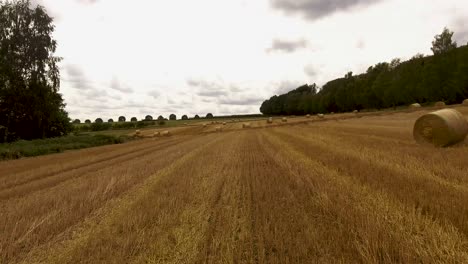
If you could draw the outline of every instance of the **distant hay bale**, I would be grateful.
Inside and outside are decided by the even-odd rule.
[[[287,118],[285,117],[283,117],[282,120],[282,122],[287,122]]]
[[[307,113],[306,118],[310,118],[310,114],[308,114]]]
[[[222,131],[222,127],[218,126],[216,127],[215,128],[216,133],[217,132],[221,132]]]
[[[159,137],[160,136],[160,132],[158,131],[153,133],[153,137]]]
[[[353,113],[357,114],[358,112],[358,110],[354,110]]]
[[[318,115],[317,113],[317,117],[321,119],[325,118],[324,117],[324,114],[319,113]]]
[[[161,136],[163,136],[167,137],[171,135],[170,131],[163,131],[161,134]]]
[[[228,124],[225,122],[223,122],[222,125],[224,125],[224,126]]]
[[[422,106],[418,103],[414,103],[410,105],[409,108],[413,109],[418,108],[420,108]]]
[[[186,126],[190,125],[188,123],[184,123],[185,127]]]
[[[424,115],[417,119],[413,129],[413,136],[416,142],[422,144],[431,144],[437,147],[446,147],[460,142],[464,140],[468,133],[468,122],[462,114],[456,110],[452,109],[444,109],[429,113]]]
[[[269,117],[267,120],[268,125],[269,124],[273,123],[273,121],[272,117]]]
[[[468,106],[468,99],[465,99],[462,103],[463,106]]]
[[[206,128],[208,126],[206,125],[208,124],[204,123],[202,124],[203,128]]]
[[[243,123],[242,126],[242,128],[250,128],[251,127],[251,123]]]
[[[136,130],[134,136],[136,137],[140,137],[141,135],[141,131],[140,130]]]
[[[439,101],[434,104],[435,107],[439,107],[440,108],[445,106],[446,105],[445,102],[441,101]]]
[[[332,115],[335,113],[333,112],[329,113]]]

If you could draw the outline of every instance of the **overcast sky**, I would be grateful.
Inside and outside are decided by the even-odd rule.
[[[89,119],[127,117],[135,116],[141,119],[148,114],[154,117],[174,113],[178,116],[212,113],[216,115],[258,113],[261,102],[275,94],[285,92],[305,83],[316,83],[320,86],[351,71],[356,74],[364,72],[369,66],[396,58],[408,59],[418,53],[431,54],[430,48],[434,35],[441,33],[445,25],[454,32],[459,45],[468,43],[468,1],[464,0],[202,0],[34,0],[46,7],[49,13],[55,17],[55,37],[58,42],[57,55],[63,57],[61,65],[61,89],[71,118]]]

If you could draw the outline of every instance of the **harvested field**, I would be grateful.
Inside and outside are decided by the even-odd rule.
[[[362,118],[356,118],[354,114],[337,114],[324,118],[288,117],[287,124],[277,120],[269,126],[265,120],[251,121],[252,129],[242,129],[242,123],[227,123],[222,132],[214,133],[216,125],[194,125],[171,130],[172,137],[147,138],[124,144],[99,147],[33,158],[0,162],[0,263],[468,263],[468,161],[468,139],[453,148],[436,148],[418,145],[412,135],[414,121],[429,110],[422,108],[417,111],[386,113],[361,113]],[[153,135],[154,130],[142,130],[142,135]],[[466,117],[468,108],[457,107]]]

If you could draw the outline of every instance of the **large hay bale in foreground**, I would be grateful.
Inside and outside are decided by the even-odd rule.
[[[250,128],[251,127],[251,123],[243,123],[242,126],[242,128]]]
[[[468,106],[468,99],[465,99],[462,103],[463,106]]]
[[[161,136],[163,136],[167,137],[171,135],[170,131],[163,131],[161,134]]]
[[[439,107],[440,108],[445,106],[446,105],[445,102],[439,101],[434,104],[435,107]]]
[[[456,110],[452,109],[444,109],[426,114],[416,120],[413,130],[413,136],[416,141],[421,144],[430,144],[439,147],[446,147],[463,141],[468,133],[468,122],[462,114]]]
[[[285,117],[283,117],[282,120],[282,122],[287,122],[287,118]]]
[[[273,121],[272,117],[269,117],[267,120],[268,125],[269,124],[273,123]]]
[[[418,108],[420,108],[422,106],[418,103],[414,103],[410,105],[409,108],[413,109]]]

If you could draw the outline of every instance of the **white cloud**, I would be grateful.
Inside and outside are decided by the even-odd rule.
[[[315,83],[321,85],[350,71],[358,74],[374,64],[398,57],[407,59],[418,53],[430,54],[431,40],[446,26],[455,31],[455,37],[461,45],[468,41],[467,25],[468,2],[461,0],[383,0],[379,1],[361,0],[332,1],[312,0],[260,0],[252,1],[238,0],[226,1],[212,0],[192,1],[188,0],[156,1],[136,0],[131,2],[122,0],[102,1],[78,0],[37,0],[56,18],[56,31],[54,35],[58,43],[57,55],[62,57],[62,91],[72,118],[115,118],[121,115],[142,117],[146,114],[167,116],[171,113],[193,115],[237,113],[258,113],[261,102],[276,93],[285,92],[306,83]],[[281,52],[264,52],[269,49]]]

